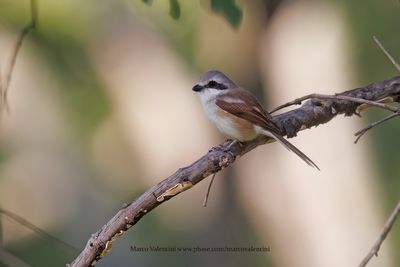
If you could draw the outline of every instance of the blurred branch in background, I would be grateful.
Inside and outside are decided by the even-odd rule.
[[[52,240],[56,243],[60,244],[66,248],[70,249],[77,252],[79,250],[73,246],[41,229],[32,223],[28,221],[20,216],[10,211],[0,208],[0,263],[4,263],[6,266],[25,267],[31,266],[10,252],[4,249],[3,237],[3,233],[2,220],[4,216],[16,222],[38,234],[40,236],[46,239]]]
[[[30,31],[36,29],[37,19],[37,4],[35,0],[30,0],[30,22],[24,27],[22,29],[19,34],[16,42],[12,50],[10,58],[8,63],[5,68],[4,77],[0,71],[0,115],[3,111],[8,109],[7,98],[8,90],[12,76],[13,71],[19,51],[25,38]]]
[[[400,212],[400,202],[398,202],[395,208],[387,220],[378,237],[374,243],[370,250],[367,254],[363,259],[359,265],[359,267],[365,267],[374,255],[377,257],[380,248],[382,244],[386,238],[397,218]],[[373,123],[361,130],[354,135],[358,136],[355,142],[357,142],[359,139],[365,132],[378,125],[400,115],[399,111],[398,111],[380,120]],[[372,36],[375,42],[384,53],[399,72],[400,72],[400,66],[394,58],[386,49],[376,36]]]
[[[388,58],[398,71],[400,72],[400,64],[396,62],[396,61],[393,57],[385,48],[376,36],[373,36],[373,38],[376,43]]]
[[[2,115],[3,111],[8,109],[7,98],[7,94],[18,53],[22,45],[23,41],[26,36],[31,30],[35,29],[37,20],[37,9],[35,0],[31,0],[30,3],[31,16],[30,21],[20,32],[16,42],[12,50],[9,61],[5,68],[4,77],[0,70],[0,116]],[[34,231],[41,230],[32,224],[31,224],[22,218],[10,212],[0,209],[0,262],[8,266],[25,267],[31,266],[25,262],[8,251],[4,250],[3,243],[2,215],[6,215],[21,223],[27,227],[34,230]],[[43,233],[48,234],[42,231],[42,235]]]
[[[7,251],[3,250],[0,246],[0,263],[2,263],[6,265],[6,266],[19,267],[30,267],[32,266],[28,264],[23,261],[22,260],[11,253]]]
[[[134,225],[146,214],[164,202],[190,188],[207,177],[231,165],[236,159],[260,145],[274,141],[267,137],[260,137],[252,141],[231,146],[229,141],[222,144],[217,148],[211,150],[201,158],[189,166],[181,168],[169,177],[155,185],[134,201],[120,210],[116,215],[99,230],[91,236],[82,252],[69,266],[94,266],[96,262],[108,254],[117,238]],[[383,108],[389,107],[377,101],[391,97],[394,102],[399,102],[400,90],[400,75],[387,80],[371,84],[365,87],[353,89],[342,93],[338,96],[333,96],[326,99],[313,98],[304,103],[302,107],[277,115],[272,118],[279,127],[283,135],[290,137],[296,136],[299,131],[328,122],[339,114],[345,114],[346,116],[359,115],[357,110],[363,103]]]
[[[398,202],[397,205],[389,217],[381,231],[381,232],[368,253],[358,266],[361,267],[365,267],[373,256],[375,255],[376,257],[378,256],[378,252],[382,244],[386,238],[396,220],[397,220],[398,216],[400,213],[400,202]]]
[[[27,228],[38,234],[40,236],[53,241],[60,244],[65,247],[74,251],[79,251],[78,249],[62,240],[48,233],[22,217],[10,211],[0,208],[0,214],[1,216],[5,216],[9,218]],[[3,217],[0,217],[0,237],[2,237],[1,226],[1,218]],[[0,242],[2,241],[0,238]],[[1,242],[0,245],[2,244]]]
[[[32,266],[26,263],[21,259],[16,256],[10,252],[5,250],[4,247],[4,243],[3,226],[2,222],[3,216],[8,214],[3,214],[3,210],[1,208],[0,210],[0,264],[3,264],[7,266],[24,267],[28,267]],[[19,216],[18,215],[17,218],[17,222],[19,218]],[[16,214],[10,213],[11,215],[15,215]]]

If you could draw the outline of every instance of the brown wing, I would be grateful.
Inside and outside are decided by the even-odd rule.
[[[265,111],[263,107],[259,103],[255,97],[249,92],[239,88],[235,88],[233,92],[228,93],[224,95],[224,100],[217,99],[216,105],[225,111],[238,117],[246,120],[252,123],[261,126],[265,130],[271,133],[273,138],[275,139],[285,147],[297,155],[310,166],[315,167],[319,170],[319,167],[307,156],[296,147],[289,142],[281,136],[279,128],[271,121],[271,117],[269,113]],[[242,100],[243,102],[239,101]]]
[[[264,128],[265,129],[272,132],[279,133],[280,131],[277,126],[272,123],[270,114],[260,105],[255,96],[251,93],[241,88],[237,88],[224,95],[224,99],[219,98],[216,102],[216,105],[225,111],[238,117],[249,121]],[[242,100],[244,102],[238,102],[238,100]]]

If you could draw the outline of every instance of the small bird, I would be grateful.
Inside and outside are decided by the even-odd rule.
[[[215,124],[219,131],[235,142],[243,142],[252,140],[260,135],[270,136],[289,150],[293,152],[309,165],[319,170],[318,166],[307,156],[282,136],[278,127],[272,120],[271,115],[265,110],[252,93],[238,86],[222,72],[214,70],[206,72],[200,76],[198,83],[191,89],[198,93],[203,108],[206,115],[211,122]]]

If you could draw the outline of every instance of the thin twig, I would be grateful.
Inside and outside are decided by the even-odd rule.
[[[2,66],[0,61],[0,105],[2,101],[2,98],[3,86],[2,71]]]
[[[2,214],[0,212],[0,249],[2,249],[4,245],[3,232],[2,218]]]
[[[75,251],[79,251],[79,249],[78,249],[64,241],[52,235],[41,229],[32,223],[28,221],[20,216],[10,211],[2,209],[0,209],[0,214],[2,214],[28,228],[38,234],[56,242],[57,243],[61,244],[66,247]]]
[[[1,105],[0,109],[3,110],[8,108],[8,103],[7,99],[8,91],[14,68],[19,51],[22,45],[24,39],[30,31],[36,28],[37,12],[36,0],[31,0],[31,15],[30,21],[20,32],[11,54],[8,65],[6,67],[5,73],[3,82],[0,87],[1,101]]]
[[[363,259],[359,265],[359,267],[365,267],[373,256],[378,256],[378,252],[382,244],[386,238],[397,218],[400,212],[400,202],[398,202],[397,205],[389,217],[372,247],[365,257]],[[363,134],[367,131],[373,127],[391,119],[395,117],[399,116],[399,112],[390,115],[378,121],[373,123],[367,127],[356,133],[358,136],[354,143],[356,143]],[[373,36],[374,40],[395,67],[400,73],[400,66],[394,59],[381,43],[377,37]]]
[[[365,267],[373,256],[375,255],[376,257],[378,256],[378,252],[383,242],[387,236],[396,220],[400,212],[400,202],[398,202],[397,205],[385,223],[378,237],[374,243],[372,247],[365,257],[363,259],[359,265],[359,267]]]
[[[397,109],[396,113],[390,115],[378,121],[372,123],[363,129],[354,134],[356,135],[354,136],[358,136],[354,142],[355,143],[357,143],[360,138],[369,130],[378,125],[391,119],[400,115],[400,109],[397,108]],[[375,42],[380,48],[400,73],[400,66],[396,61],[394,58],[386,49],[376,36],[372,36]]]
[[[398,109],[392,106],[382,103],[375,101],[368,100],[354,97],[343,95],[332,95],[314,94],[310,94],[305,96],[304,96],[291,101],[277,107],[268,113],[270,113],[271,114],[283,108],[288,107],[293,105],[297,105],[301,104],[304,100],[311,99],[321,99],[342,100],[350,101],[352,102],[361,104],[365,104],[377,107],[388,110],[393,112],[397,112]]]
[[[4,250],[0,248],[0,263],[4,264],[5,266],[20,267],[32,267],[21,259],[10,252]]]
[[[203,205],[203,207],[206,207],[207,205],[209,195],[214,179],[216,175],[216,173],[214,173],[211,179],[207,189],[206,194],[204,198]]]
[[[373,39],[375,42],[380,48],[388,58],[398,71],[400,72],[400,66],[387,50],[385,48],[381,43],[377,37],[375,36],[373,36]]]
[[[356,140],[354,141],[355,145],[363,135],[369,130],[376,126],[393,118],[400,116],[400,115],[397,111],[397,113],[393,113],[388,116],[381,119],[372,123],[366,127],[360,130],[353,135],[357,136]]]
[[[6,251],[4,247],[3,230],[2,213],[0,208],[0,263],[4,264],[5,266],[26,267],[30,267],[32,266],[28,264],[10,252]]]

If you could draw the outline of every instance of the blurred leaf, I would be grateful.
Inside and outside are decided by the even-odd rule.
[[[222,14],[225,18],[233,27],[237,28],[240,24],[242,20],[242,10],[237,6],[236,5],[235,0],[211,0],[211,7],[214,12]]]
[[[179,4],[177,0],[170,0],[170,14],[173,19],[178,19],[180,16],[180,8]]]
[[[150,5],[152,4],[152,0],[142,0],[145,4]]]

